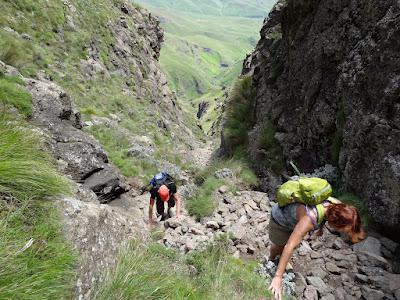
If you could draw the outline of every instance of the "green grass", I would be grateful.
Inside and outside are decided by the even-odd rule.
[[[62,236],[58,211],[51,202],[45,200],[46,198],[69,193],[70,188],[66,180],[58,175],[49,155],[42,149],[40,138],[34,134],[20,122],[0,114],[0,266],[0,299],[58,299],[70,296],[71,292],[74,273],[73,269],[76,258],[69,245]],[[33,239],[33,244],[23,252],[19,252],[30,239]]]
[[[273,124],[270,120],[266,120],[264,124],[257,142],[259,148],[265,150],[266,156],[262,162],[265,166],[270,168],[276,172],[279,172],[283,170],[285,166],[281,148],[275,139],[274,134],[275,136],[275,129]]]
[[[58,195],[68,193],[69,187],[66,181],[56,172],[49,155],[40,147],[40,138],[18,123],[5,116],[0,114],[0,194],[7,194],[22,200],[27,198],[32,199],[41,199],[47,195]]]
[[[203,217],[211,215],[216,207],[217,203],[215,201],[213,197],[213,193],[222,185],[223,185],[223,181],[216,178],[212,176],[206,178],[200,187],[195,197],[191,198],[186,202],[185,206],[188,211],[190,215],[195,216],[198,220]]]
[[[95,294],[94,299],[175,299],[209,300],[214,299],[266,299],[270,296],[265,282],[259,275],[254,272],[257,264],[253,262],[244,262],[228,255],[227,248],[227,238],[218,241],[214,244],[207,247],[204,251],[194,252],[187,257],[180,255],[175,251],[158,244],[154,244],[147,247],[141,246],[137,243],[131,243],[120,255],[118,264],[108,275]]]
[[[161,18],[163,27],[166,31],[165,38],[166,42],[161,52],[161,64],[168,76],[169,83],[172,89],[176,91],[180,97],[192,100],[208,93],[210,89],[220,89],[222,85],[230,85],[240,73],[242,61],[245,56],[254,46],[259,37],[258,33],[264,17],[275,2],[267,0],[259,1],[250,0],[246,1],[231,1],[227,3],[223,1],[182,1],[168,2],[156,0],[139,0],[139,2],[148,8]],[[227,68],[221,64],[228,64]]]
[[[255,91],[252,85],[251,77],[245,76],[236,81],[230,93],[225,112],[225,122],[223,130],[223,134],[226,147],[233,154],[236,150],[248,144],[248,137],[247,135],[251,125],[249,115],[251,115],[255,99]]]
[[[11,105],[18,109],[20,112],[26,116],[30,115],[32,111],[32,98],[31,94],[26,91],[22,86],[24,83],[20,78],[16,77],[12,77],[4,76],[0,74],[0,102],[7,105]]]
[[[74,267],[76,256],[68,243],[64,240],[60,226],[59,214],[52,203],[35,200],[28,200],[21,204],[16,205],[0,200],[0,299],[63,299],[71,296],[75,272]],[[30,239],[34,239],[31,247],[19,254],[19,252]]]
[[[213,162],[213,164],[202,170],[196,172],[195,178],[195,182],[199,187],[195,196],[187,201],[185,205],[190,215],[194,216],[199,220],[203,217],[211,215],[214,211],[218,203],[214,201],[213,193],[221,186],[226,184],[231,192],[235,192],[239,190],[246,190],[256,188],[258,185],[258,178],[250,168],[245,158],[236,156],[231,159],[223,159]],[[233,178],[219,179],[215,178],[215,172],[224,168],[229,168],[233,174]]]

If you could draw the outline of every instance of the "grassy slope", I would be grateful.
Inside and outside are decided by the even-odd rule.
[[[0,59],[6,63],[16,67],[27,77],[35,75],[38,70],[45,70],[55,82],[62,86],[71,97],[83,114],[83,118],[87,120],[93,115],[109,117],[110,114],[116,114],[123,120],[118,126],[123,130],[116,130],[99,126],[93,126],[90,131],[105,147],[113,163],[122,168],[122,172],[127,176],[138,176],[147,179],[154,173],[156,167],[141,159],[127,157],[126,152],[131,146],[130,135],[146,135],[157,144],[155,157],[167,160],[175,155],[171,146],[175,142],[169,133],[160,131],[154,119],[160,114],[151,102],[146,90],[150,88],[145,85],[143,97],[128,96],[123,90],[129,89],[131,94],[135,95],[138,83],[133,79],[128,88],[125,78],[113,73],[114,67],[109,57],[115,40],[107,24],[120,18],[121,12],[118,7],[120,0],[100,0],[96,1],[76,0],[69,1],[76,9],[73,18],[77,30],[69,30],[66,26],[65,8],[62,1],[31,0],[0,1]],[[88,58],[88,46],[94,41],[100,53],[100,60],[110,71],[110,77],[99,75],[96,79],[88,80],[81,75],[80,60]],[[192,126],[193,131],[198,130],[194,120],[192,108],[186,106],[185,111],[190,110],[190,117],[184,116],[186,125]],[[17,35],[23,33],[31,36],[30,40],[23,39]],[[12,28],[15,32],[6,32],[5,27]],[[129,24],[131,30],[135,30],[136,26]],[[156,116],[148,114],[152,110]],[[114,135],[118,136],[119,140],[115,139]]]
[[[221,84],[230,85],[239,74],[241,63],[246,53],[252,49],[258,39],[258,32],[263,18],[274,2],[269,0],[255,1],[221,1],[215,0],[201,1],[172,1],[150,0],[139,0],[138,2],[149,8],[160,17],[162,24],[166,31],[166,42],[161,55],[161,62],[168,75],[171,87],[181,96],[190,99],[196,98],[212,89],[218,89]],[[230,67],[222,67],[221,64],[226,64]]]
[[[189,299],[195,300],[228,299],[269,299],[266,282],[254,272],[256,263],[246,263],[227,255],[227,240],[222,239],[204,251],[191,253],[188,257],[183,257],[173,250],[167,249],[160,245],[156,244],[144,247],[133,244],[122,252],[118,264],[114,270],[110,272],[104,283],[100,286],[95,298],[99,300],[106,299],[174,299],[178,300]],[[134,274],[140,274],[140,276],[131,276]]]
[[[12,118],[6,113],[11,106],[19,110],[21,114],[27,115],[31,110],[31,96],[22,88],[22,81],[17,78],[0,75],[0,104],[4,106],[0,116],[0,288],[0,299],[58,299],[70,296],[74,272],[73,268],[76,258],[69,245],[62,236],[59,215],[53,204],[45,199],[51,196],[69,193],[69,187],[66,181],[57,174],[50,158],[42,148],[39,137],[31,132],[23,121]],[[21,251],[29,241],[34,241],[26,250]]]

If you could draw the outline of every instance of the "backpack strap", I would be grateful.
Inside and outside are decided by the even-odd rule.
[[[308,205],[306,205],[305,204],[306,212],[312,223],[314,226],[314,230],[317,226],[318,227],[317,221],[318,219],[318,212],[316,208],[314,207],[316,206],[311,207],[313,208],[313,212],[314,212],[316,216],[316,220],[315,221],[312,215],[311,216],[310,210]]]

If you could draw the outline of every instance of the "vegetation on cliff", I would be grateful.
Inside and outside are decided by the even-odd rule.
[[[51,159],[41,146],[40,137],[30,131],[21,120],[12,119],[2,111],[0,115],[0,266],[0,299],[43,299],[58,298],[70,295],[74,270],[75,255],[68,244],[62,236],[59,215],[53,203],[45,200],[50,197],[69,193],[69,186],[66,180],[58,175]],[[13,93],[6,95],[12,97]]]

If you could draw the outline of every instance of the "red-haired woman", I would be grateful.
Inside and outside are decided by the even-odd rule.
[[[327,201],[315,206],[309,206],[298,203],[294,203],[281,207],[275,205],[272,210],[269,228],[269,236],[272,243],[270,251],[270,259],[273,260],[279,255],[281,255],[276,273],[269,288],[273,293],[276,299],[281,299],[282,279],[285,269],[296,247],[300,244],[302,240],[308,233],[310,234],[317,229],[321,230],[326,220],[330,226],[338,232],[342,232],[347,234],[352,242],[356,243],[364,239],[365,233],[361,227],[361,220],[357,209],[353,206],[347,205],[330,196]]]

